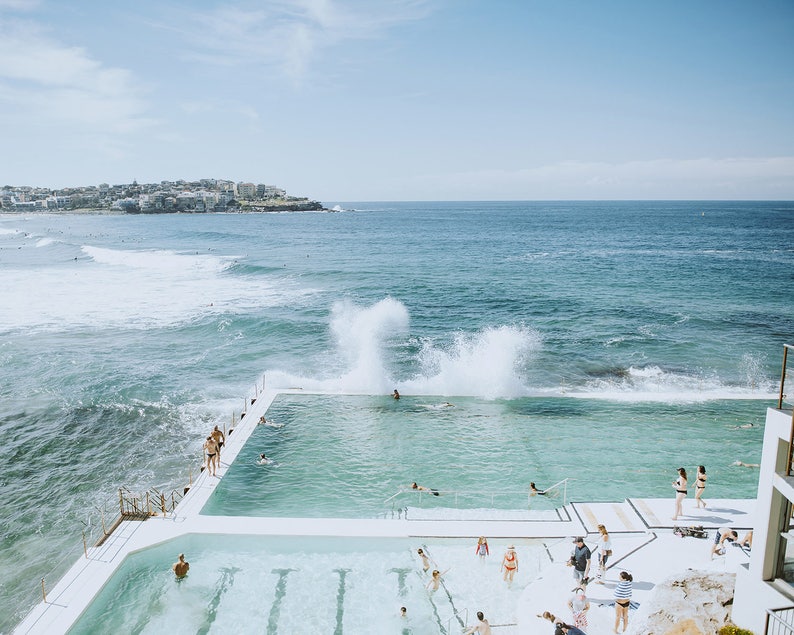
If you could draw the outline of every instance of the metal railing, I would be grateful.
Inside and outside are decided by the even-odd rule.
[[[782,368],[779,395],[777,405],[777,410],[782,410],[787,403],[791,405],[791,401],[787,400],[787,396],[785,392],[785,387],[787,376],[790,372],[794,374],[794,370],[790,371],[787,367],[788,355],[789,350],[794,350],[794,345],[784,344],[784,348]],[[794,461],[794,408],[792,408],[792,413],[786,472],[788,476],[792,476],[792,464]]]
[[[518,500],[526,498],[527,508],[531,508],[531,501],[536,496],[546,496],[550,500],[555,498],[554,493],[562,489],[562,496],[560,506],[565,506],[567,502],[567,486],[570,478],[566,478],[541,491],[533,494],[531,490],[502,490],[490,492],[484,492],[480,490],[471,491],[461,490],[437,490],[402,488],[384,501],[384,505],[391,505],[391,511],[397,513],[396,499],[405,495],[414,495],[421,499],[427,497],[444,496],[447,504],[451,495],[453,502],[451,507],[458,508],[460,501],[465,498],[472,500],[489,502],[492,509],[498,497],[514,497]]]
[[[764,635],[794,635],[794,607],[788,607],[776,609],[766,609],[766,619]]]

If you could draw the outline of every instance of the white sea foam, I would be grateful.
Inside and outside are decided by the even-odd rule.
[[[283,282],[260,278],[250,279],[225,273],[234,263],[234,258],[203,254],[185,254],[169,251],[118,250],[86,246],[81,249],[88,259],[77,260],[70,264],[36,269],[7,269],[0,281],[0,294],[5,301],[0,309],[0,329],[66,329],[83,326],[145,328],[189,322],[209,313],[238,313],[254,308],[284,304],[309,292]]]
[[[385,361],[390,342],[396,337],[404,338],[408,332],[409,315],[405,306],[395,299],[387,298],[369,307],[361,307],[349,302],[337,302],[332,309],[330,327],[336,347],[333,355],[342,371],[328,378],[298,376],[282,371],[268,371],[268,379],[274,385],[332,392],[363,393],[369,394],[390,393],[395,387],[402,392],[417,395],[481,396],[486,398],[515,397],[529,394],[521,380],[519,370],[529,354],[539,347],[540,337],[534,330],[524,327],[504,326],[484,329],[474,333],[458,333],[450,345],[442,346],[430,341],[425,342],[415,361],[421,369],[417,375],[407,380],[398,380],[388,373]]]
[[[5,235],[14,235],[20,233],[19,230],[13,229],[4,228],[0,228],[0,236]]]
[[[601,377],[590,380],[581,388],[569,392],[564,390],[565,397],[594,398],[628,402],[652,401],[665,402],[692,402],[722,399],[769,399],[773,397],[775,388],[770,380],[755,384],[750,383],[740,386],[727,384],[717,377],[699,377],[682,372],[666,371],[655,365],[651,365],[640,368],[630,367],[623,374],[610,377]]]
[[[37,241],[35,246],[38,248],[45,247],[50,245],[56,242],[54,238],[44,237],[46,238],[42,238]]]

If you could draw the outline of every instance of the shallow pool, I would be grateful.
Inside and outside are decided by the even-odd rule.
[[[451,406],[437,398],[404,396],[398,401],[382,396],[279,395],[269,409],[266,418],[282,427],[257,426],[203,509],[202,514],[313,517],[377,517],[394,509],[423,508],[436,510],[484,508],[548,510],[563,503],[563,488],[555,490],[556,497],[527,497],[530,480],[542,489],[567,478],[567,500],[612,501],[632,497],[671,497],[671,483],[680,465],[693,472],[698,464],[707,465],[709,496],[717,498],[751,498],[757,494],[757,470],[734,466],[733,462],[757,463],[760,459],[764,412],[757,401],[714,401],[678,404],[613,402],[572,398],[531,398],[490,401],[457,397]],[[414,482],[441,492],[440,496],[399,491]],[[275,461],[272,465],[258,466],[255,459],[264,452]]]
[[[482,561],[475,554],[475,541],[444,539],[429,540],[271,537],[204,535],[192,534],[128,556],[70,633],[74,634],[113,633],[286,633],[294,635],[382,633],[417,634],[460,632],[461,622],[473,623],[476,611],[482,610],[494,624],[515,623],[515,607],[522,590],[550,560],[540,541],[514,541],[519,557],[519,570],[511,587],[501,579],[500,562],[508,542],[500,539],[490,543],[491,555]],[[432,593],[425,589],[428,579],[415,552],[423,546],[444,574],[445,586]],[[188,577],[178,582],[169,568],[182,551],[191,565]],[[400,606],[406,606],[408,618],[399,618]]]

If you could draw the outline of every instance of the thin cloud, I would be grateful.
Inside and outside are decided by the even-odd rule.
[[[93,132],[116,134],[135,131],[153,123],[144,116],[147,107],[135,78],[125,69],[109,67],[91,58],[83,48],[66,46],[55,41],[38,26],[30,22],[0,21],[3,37],[0,41],[0,103],[3,107],[1,117],[11,119],[16,125],[33,121],[38,125],[45,123],[67,126],[90,126]]]
[[[188,58],[198,61],[220,65],[248,64],[276,70],[295,80],[300,80],[308,71],[312,63],[322,51],[348,40],[377,38],[390,28],[424,18],[430,10],[427,0],[393,0],[375,3],[364,0],[278,0],[267,2],[263,8],[249,9],[236,5],[224,5],[203,13],[192,10],[181,22],[181,33],[195,46]]]

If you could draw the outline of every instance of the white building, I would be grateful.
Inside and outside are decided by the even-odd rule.
[[[759,634],[780,635],[794,635],[794,525],[791,520],[794,509],[794,471],[792,467],[792,449],[794,445],[794,400],[785,395],[785,386],[788,381],[794,389],[794,355],[791,369],[787,368],[787,354],[794,349],[793,345],[785,345],[782,377],[777,408],[768,408],[765,425],[763,452],[760,468],[752,553],[749,565],[742,565],[737,572],[732,618],[737,625]]]

